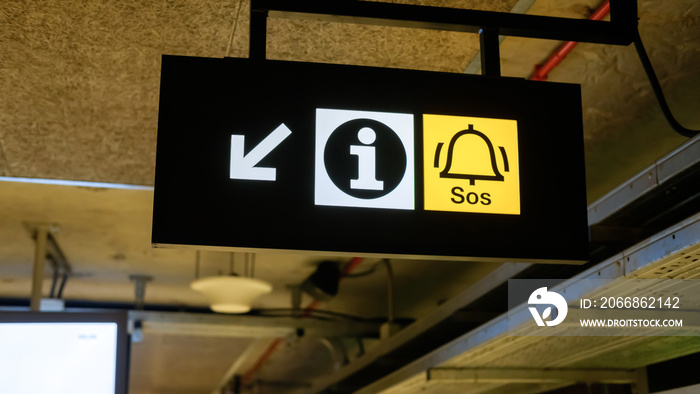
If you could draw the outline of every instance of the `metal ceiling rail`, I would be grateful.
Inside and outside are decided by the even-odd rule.
[[[674,268],[687,274],[682,278],[693,278],[700,277],[700,259],[697,258],[700,253],[700,213],[697,214],[604,261],[566,281],[562,282],[557,288],[567,289],[567,293],[574,294],[582,290],[584,279],[607,279],[611,281],[622,278],[657,277],[669,277],[669,273],[665,266],[674,261]],[[505,340],[508,336],[509,327],[508,314],[506,313],[467,333],[358,391],[358,393],[376,393],[402,383],[423,373],[426,380],[430,369],[438,368],[444,363],[456,357],[461,356],[487,343],[490,347],[489,352],[497,354],[506,347],[512,347],[514,342]],[[591,344],[582,354],[569,354],[564,365],[590,358],[599,354],[591,340]],[[617,340],[615,345],[621,349],[634,344],[649,337],[625,337]],[[585,292],[596,291],[589,286],[585,288]]]
[[[601,261],[694,214],[700,209],[700,136],[689,140],[604,196],[590,205],[588,209],[588,215],[590,239],[590,258],[596,262]]]
[[[669,183],[679,174],[700,163],[700,136],[696,136],[660,159],[653,164],[593,203],[588,208],[588,220],[590,226],[594,226],[620,211],[634,201],[647,195]]]
[[[130,323],[140,321],[146,335],[149,331],[165,334],[192,334],[204,336],[253,337],[284,337],[301,334],[305,336],[324,337],[346,336],[351,337],[376,337],[380,327],[381,322],[333,321],[284,317],[270,317],[239,315],[222,315],[172,312],[158,312],[130,310],[128,314]]]
[[[572,381],[596,383],[628,384],[635,383],[638,379],[638,370],[622,369],[605,370],[595,369],[572,369],[546,370],[531,368],[434,368],[427,371],[427,380],[433,380],[458,381],[462,382],[469,381],[476,384],[481,383],[510,383],[514,382],[521,383],[554,383],[562,381]]]

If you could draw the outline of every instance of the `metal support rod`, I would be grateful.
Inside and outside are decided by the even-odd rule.
[[[241,394],[242,392],[241,376],[240,375],[236,375],[234,376],[233,385],[233,393],[236,394]]]
[[[53,270],[52,281],[49,296],[49,298],[55,298],[55,294],[56,288],[59,278],[59,272],[58,268]]]
[[[152,280],[152,277],[147,275],[132,275],[128,278],[135,282],[135,310],[143,310],[145,306],[145,299],[146,283]]]
[[[30,301],[30,309],[33,311],[39,311],[42,295],[42,290],[47,249],[47,242],[49,231],[49,226],[38,226],[36,230],[36,245],[33,272],[32,291]]]
[[[291,298],[292,312],[292,317],[301,317],[301,313],[302,291],[300,285],[288,285],[287,287],[290,291]]]
[[[52,231],[57,228],[54,224],[50,229],[47,238],[47,256],[51,259],[48,261],[52,264],[53,269],[69,275],[72,274],[72,269],[66,257],[57,242],[54,236]]]
[[[383,261],[386,266],[387,272],[387,320],[389,324],[393,323],[395,318],[394,313],[394,276],[392,267],[389,259],[384,259]]]
[[[636,377],[635,381],[632,386],[632,390],[633,394],[649,394],[648,380],[646,367],[642,367],[636,370]]]
[[[195,280],[198,279],[199,279],[200,273],[200,251],[198,250],[196,251],[195,260],[195,269],[194,276]]]
[[[244,274],[243,276],[247,277],[251,277],[251,254],[246,252],[244,255]]]
[[[479,30],[480,42],[480,51],[482,75],[489,76],[500,77],[501,75],[500,61],[499,38],[498,30],[491,28],[483,28]]]
[[[63,273],[61,277],[61,282],[56,295],[56,298],[61,299],[63,298],[63,292],[65,288],[65,286],[69,276],[67,273]]]
[[[633,34],[632,38],[634,41],[634,35],[637,30],[639,17],[638,16],[638,5],[636,0],[610,0],[610,21],[614,23],[620,31],[630,32],[627,34]]]
[[[249,47],[249,59],[264,60],[266,57],[266,37],[268,10],[258,9],[251,6],[250,26]]]

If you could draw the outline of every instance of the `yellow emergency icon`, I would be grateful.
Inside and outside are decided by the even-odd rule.
[[[424,173],[425,187],[424,200],[425,210],[520,215],[520,200],[517,125],[516,120],[427,114],[423,116],[424,142]]]

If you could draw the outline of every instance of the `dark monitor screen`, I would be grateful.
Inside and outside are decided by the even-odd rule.
[[[128,339],[127,332],[127,313],[69,313],[39,312],[0,312],[0,387],[0,393],[27,394],[31,393],[76,394],[127,394]]]

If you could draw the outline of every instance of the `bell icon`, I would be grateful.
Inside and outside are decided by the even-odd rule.
[[[475,180],[504,181],[504,177],[499,170],[496,160],[496,153],[493,145],[490,139],[483,133],[474,129],[471,123],[468,128],[457,133],[450,140],[447,151],[446,165],[440,173],[440,178],[447,178],[466,179],[470,181],[470,185],[475,185]],[[460,145],[469,144],[469,149],[465,152],[470,157],[459,156],[457,161],[461,163],[470,163],[474,168],[478,169],[478,173],[468,173],[462,168],[463,173],[453,169],[456,158],[455,153],[455,146],[461,137]],[[440,154],[443,143],[439,143],[436,150],[434,166],[438,169]],[[509,171],[506,153],[504,147],[498,147],[504,160],[504,171]],[[481,152],[475,149],[482,149],[482,147],[488,149],[488,157],[485,151]],[[462,153],[463,147],[458,149],[458,153]],[[463,138],[467,136],[474,136],[471,138]]]

